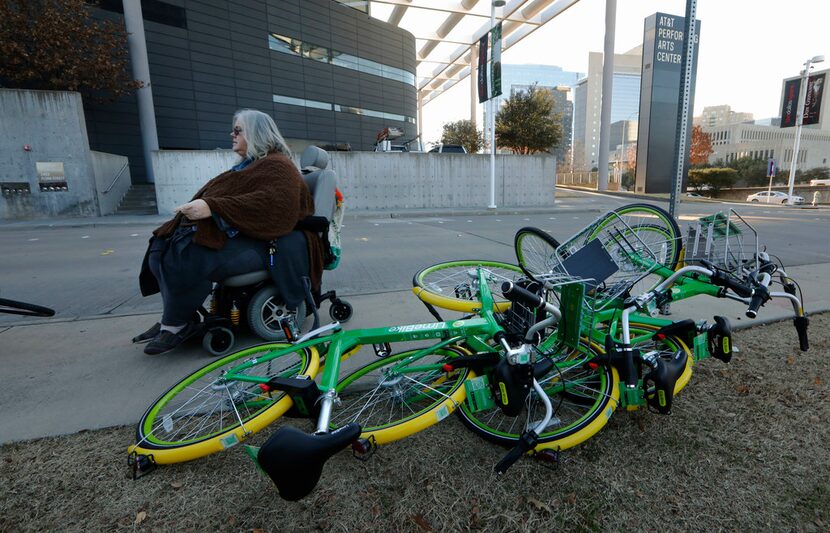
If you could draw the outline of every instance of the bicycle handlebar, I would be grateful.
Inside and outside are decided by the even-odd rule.
[[[758,310],[764,303],[770,299],[770,293],[767,287],[772,279],[768,273],[763,273],[761,276],[761,280],[751,293],[749,306],[746,312],[746,316],[753,319],[757,317]]]
[[[542,309],[546,304],[545,300],[541,296],[534,294],[527,290],[515,284],[511,281],[506,281],[501,284],[501,289],[503,296],[512,302],[521,303],[535,309]]]

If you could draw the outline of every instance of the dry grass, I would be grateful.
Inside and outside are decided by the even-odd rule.
[[[119,428],[7,445],[0,448],[0,531],[36,530],[263,531],[368,531],[499,530],[522,531],[688,531],[830,531],[830,358],[830,315],[812,317],[813,346],[805,355],[797,351],[794,330],[789,322],[741,331],[735,338],[741,351],[729,366],[712,359],[699,366],[688,388],[676,399],[673,416],[617,412],[607,427],[587,443],[563,454],[562,463],[553,470],[532,459],[519,462],[503,479],[495,479],[490,470],[505,451],[473,436],[454,418],[409,439],[381,449],[368,463],[358,462],[345,451],[328,462],[318,489],[298,504],[281,501],[269,480],[260,475],[240,448],[188,464],[164,467],[135,482],[128,478],[125,451],[133,436],[133,428]]]

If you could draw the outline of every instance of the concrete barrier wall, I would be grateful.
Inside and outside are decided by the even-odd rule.
[[[131,177],[129,167],[129,161],[127,157],[95,151],[91,151],[92,164],[95,181],[96,194],[101,215],[108,215],[116,211],[122,199],[129,189],[131,184]]]
[[[234,165],[238,158],[236,154],[229,150],[216,150],[212,151],[158,151],[153,153],[153,166],[155,177],[155,189],[159,214],[172,214],[175,207],[189,201],[193,195],[210,179],[227,170]]]
[[[486,208],[490,202],[490,159],[488,155],[409,153],[332,152],[330,167],[338,174],[338,185],[345,197],[348,211],[388,209],[443,208]],[[160,151],[155,153],[153,162],[156,179],[156,193],[160,213],[169,214],[178,205],[187,201],[207,180],[232,166],[236,157],[231,151]],[[539,156],[497,155],[495,169],[495,194],[497,207],[540,207],[553,205],[555,189],[555,158],[549,155]]]
[[[13,184],[27,184],[29,192],[25,192],[26,186],[18,187],[16,192],[0,194],[0,218],[38,218],[62,215],[93,216],[99,213],[94,187],[94,176],[80,94],[72,92],[0,89],[0,183],[6,191]],[[67,190],[40,190],[40,182],[36,166],[38,162],[63,164]]]

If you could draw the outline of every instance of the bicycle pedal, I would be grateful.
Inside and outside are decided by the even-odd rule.
[[[377,449],[377,445],[373,434],[368,439],[360,438],[354,441],[351,446],[353,457],[363,462],[368,461],[373,456]]]
[[[134,481],[142,477],[155,469],[156,463],[152,454],[148,455],[139,454],[134,451],[129,453],[128,458],[128,466],[132,473],[132,478]]]
[[[539,461],[547,468],[554,469],[559,467],[561,463],[561,454],[560,450],[544,449],[534,453],[533,458]]]

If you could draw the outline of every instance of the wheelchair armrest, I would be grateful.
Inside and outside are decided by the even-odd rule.
[[[322,233],[328,230],[329,221],[326,217],[311,215],[299,221],[295,226],[295,230],[304,230]]]

